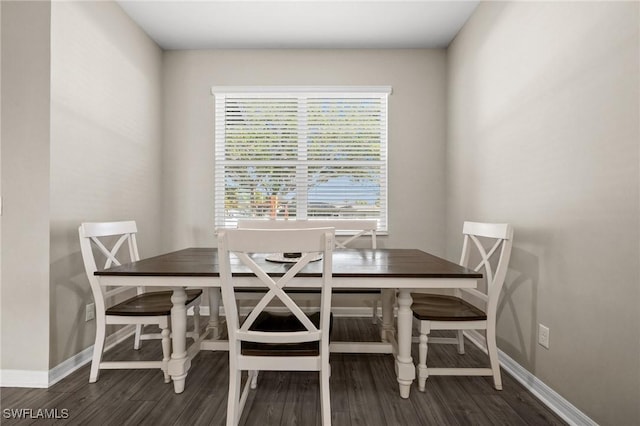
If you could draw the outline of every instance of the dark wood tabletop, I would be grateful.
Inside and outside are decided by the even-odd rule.
[[[425,278],[481,278],[482,274],[417,249],[342,249],[333,251],[333,277],[344,277]],[[95,272],[96,275],[107,276],[157,276],[192,277],[219,277],[219,260],[216,248],[189,248]],[[271,262],[260,259],[266,266],[269,273],[275,276],[284,274],[290,264]],[[299,275],[304,276],[320,276],[322,261],[310,263]],[[241,266],[238,260],[234,276],[252,275],[247,268]],[[259,258],[265,255],[255,255]]]

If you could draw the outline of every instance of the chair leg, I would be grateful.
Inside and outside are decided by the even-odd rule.
[[[256,389],[257,387],[257,382],[259,371],[257,370],[250,370],[249,372],[250,388],[252,389]]]
[[[104,318],[101,322],[99,318],[98,318],[96,330],[96,333],[92,360],[90,372],[89,382],[94,383],[98,380],[99,376],[99,371],[103,353],[105,341],[105,329]]]
[[[461,355],[465,353],[464,346],[464,337],[463,330],[458,330],[457,333],[458,344],[457,342],[458,350],[458,354],[462,354]]]
[[[376,297],[373,302],[372,322],[372,324],[377,324],[377,320],[378,304],[378,300]]]
[[[321,412],[321,418],[322,424],[326,426],[331,424],[330,392],[329,379],[330,373],[328,364],[320,370],[320,382]]]
[[[194,324],[193,337],[194,341],[198,340],[199,338],[200,324],[200,305],[201,304],[197,303],[194,306]]]
[[[383,289],[381,295],[381,299],[380,299],[382,310],[381,321],[382,319],[382,327],[380,327],[381,340],[388,343],[395,332],[395,328],[393,324],[393,310],[395,303],[395,290],[391,289]]]
[[[228,397],[227,412],[227,417],[226,426],[237,426],[240,419],[239,407],[241,386],[241,372],[234,367],[236,366],[230,365],[230,373]]]
[[[137,324],[136,327],[135,331],[134,346],[134,350],[139,350],[141,346],[141,338],[142,332],[144,325],[140,324]]]
[[[170,359],[171,353],[171,347],[170,332],[167,324],[163,324],[163,327],[161,331],[162,341],[162,348],[163,356],[162,365],[162,369],[164,376],[164,383],[170,383],[171,379],[168,372],[168,364]]]
[[[496,340],[495,327],[488,327],[485,334],[487,345],[487,349],[490,361],[491,368],[493,375],[494,382],[494,386],[496,390],[502,390],[502,385],[500,368],[498,356]]]
[[[426,364],[427,355],[428,347],[428,335],[430,332],[430,323],[427,321],[420,321],[419,340],[419,353],[418,376],[418,381],[419,391],[424,392],[426,387],[426,381],[428,377],[428,370]]]
[[[207,325],[207,331],[211,330],[211,335],[212,339],[220,339],[220,322],[219,315],[220,297],[221,297],[219,288],[208,288],[207,293],[209,301],[209,321]]]

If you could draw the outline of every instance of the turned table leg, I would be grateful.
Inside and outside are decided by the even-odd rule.
[[[172,353],[171,358],[168,364],[168,371],[174,383],[174,390],[177,394],[183,392],[186,378],[190,363],[187,356],[186,343],[187,319],[187,312],[185,302],[187,298],[184,287],[175,287],[171,299],[173,306],[171,310]]]
[[[411,309],[412,299],[409,289],[400,289],[398,297],[397,337],[398,345],[398,351],[396,359],[396,367],[397,379],[399,384],[400,394],[402,398],[408,398],[410,393],[411,384],[415,378],[415,367],[413,363],[411,355],[412,327],[412,313]]]

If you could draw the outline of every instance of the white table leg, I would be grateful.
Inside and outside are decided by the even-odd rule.
[[[411,309],[412,299],[409,289],[400,289],[398,297],[398,315],[397,319],[398,327],[397,333],[398,349],[398,353],[396,359],[396,371],[401,397],[405,399],[409,397],[411,385],[415,377],[415,367],[412,360],[411,353],[412,313]]]
[[[212,339],[216,340],[220,338],[220,324],[219,315],[220,299],[221,295],[220,293],[220,289],[216,287],[217,288],[208,288],[207,290],[209,302],[209,321],[207,326],[207,330],[211,330],[212,336],[211,334]]]
[[[393,321],[394,319],[393,310],[395,299],[395,289],[382,289],[382,322],[381,337],[382,341],[390,341],[391,334],[394,333],[394,326]]]
[[[171,300],[173,304],[171,311],[172,352],[168,367],[169,373],[174,383],[174,391],[177,393],[183,393],[186,378],[190,363],[187,356],[186,343],[187,319],[187,312],[185,304],[186,298],[185,288],[181,287],[177,287],[173,289]]]

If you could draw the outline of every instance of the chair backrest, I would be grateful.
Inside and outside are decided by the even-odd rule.
[[[100,269],[104,269],[121,264],[122,250],[125,245],[128,249],[128,255],[125,259],[129,261],[139,261],[139,254],[136,239],[137,227],[135,221],[121,221],[119,222],[106,222],[82,223],[79,227],[79,236],[81,251],[87,277],[90,283],[96,306],[96,313],[104,312],[105,306],[105,299],[128,290],[130,288],[124,287],[108,291],[99,284],[99,279],[93,274],[98,268],[94,254],[94,247],[106,260]]]
[[[377,219],[345,219],[325,220],[321,219],[317,220],[289,220],[239,219],[237,225],[238,229],[289,229],[312,228],[334,228],[338,234],[346,232],[351,232],[354,234],[346,236],[341,239],[335,238],[335,244],[336,248],[347,248],[357,240],[361,240],[368,235],[370,236],[370,248],[377,249],[376,231],[377,231]]]
[[[229,335],[230,357],[240,354],[240,341],[264,343],[295,343],[317,341],[328,350],[328,341],[332,278],[332,257],[334,230],[329,228],[309,229],[274,230],[254,229],[218,229],[218,250],[220,265],[221,289]],[[311,261],[317,258],[318,253],[322,253],[320,324],[319,328],[314,325],[307,315],[285,291],[293,278]],[[281,301],[306,329],[302,331],[288,332],[251,331],[250,327],[273,299]],[[254,287],[264,287],[268,290],[241,324],[236,303],[235,288],[242,285]],[[256,262],[256,254],[281,253],[284,252],[303,253],[298,261],[285,266],[282,277],[271,277],[265,270],[264,263]],[[247,280],[246,274],[233,276],[231,264],[232,254],[251,271],[253,279]],[[273,267],[273,263],[265,262]],[[234,264],[238,263],[234,257]]]
[[[502,224],[471,222],[465,222],[463,228],[464,240],[460,264],[473,270],[482,272],[486,280],[486,293],[473,289],[467,289],[463,291],[482,300],[486,305],[485,312],[490,319],[495,317],[499,296],[505,280],[511,253],[513,237],[513,227],[509,224]],[[474,250],[476,255],[474,259],[479,258],[479,263],[475,265],[469,265]]]

